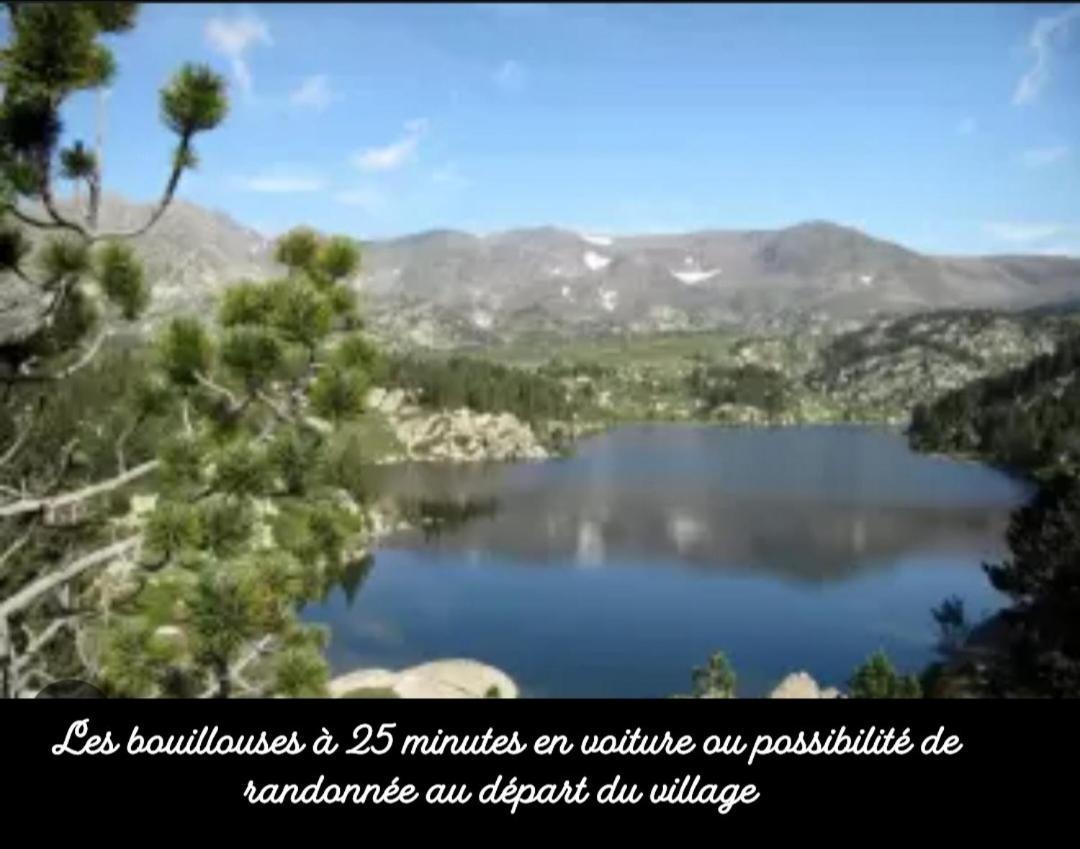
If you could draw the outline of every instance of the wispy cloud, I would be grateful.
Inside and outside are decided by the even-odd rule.
[[[245,56],[252,47],[259,45],[272,46],[273,42],[267,23],[250,10],[231,18],[213,16],[206,23],[204,32],[206,40],[210,47],[230,60],[233,74],[240,88],[246,93],[252,92],[253,78]]]
[[[1057,49],[1067,36],[1073,23],[1080,18],[1080,4],[1075,4],[1054,15],[1039,17],[1035,22],[1027,40],[1028,51],[1032,56],[1032,64],[1019,81],[1013,95],[1013,104],[1019,106],[1034,102],[1051,79],[1051,70]]]
[[[415,119],[405,124],[404,135],[399,139],[384,146],[364,149],[354,154],[351,158],[353,165],[363,171],[388,171],[398,169],[414,157],[421,138],[427,132],[428,124],[427,119]]]
[[[316,74],[304,78],[296,88],[289,94],[290,103],[296,107],[321,111],[325,110],[330,104],[340,97],[332,90],[328,76],[324,74]]]
[[[1016,244],[1029,244],[1059,237],[1070,232],[1070,225],[1054,222],[1002,222],[986,222],[983,226],[985,231],[1001,241]]]
[[[235,178],[233,182],[244,190],[263,193],[280,194],[308,193],[321,191],[326,188],[326,181],[320,176],[306,169],[278,166],[259,174]]]
[[[1063,144],[1033,148],[1022,151],[1019,157],[1021,164],[1028,168],[1043,168],[1063,161],[1069,157],[1071,153],[1070,146]]]
[[[505,91],[510,92],[519,91],[525,84],[525,72],[523,66],[517,61],[507,59],[493,72],[492,79],[496,86]]]
[[[971,117],[965,117],[956,125],[956,131],[959,135],[968,136],[975,134],[978,129],[978,124],[975,118]]]

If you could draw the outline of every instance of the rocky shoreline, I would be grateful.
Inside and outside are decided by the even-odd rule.
[[[381,668],[359,669],[341,675],[328,682],[328,694],[333,698],[519,698],[521,694],[517,683],[503,671],[477,660],[455,658],[433,661],[396,671]],[[836,699],[845,697],[836,687],[822,687],[804,670],[787,675],[768,695],[769,699]]]
[[[516,683],[505,673],[494,667],[475,660],[454,658],[434,661],[407,668],[396,672],[381,668],[355,670],[332,679],[328,685],[328,692],[333,698],[516,698],[520,695]]]
[[[400,451],[381,458],[382,463],[411,461],[462,462],[542,460],[553,456],[553,452],[544,445],[531,426],[509,413],[480,413],[467,409],[429,411],[422,408],[404,390],[375,388],[368,394],[367,407],[385,418],[400,446]]]

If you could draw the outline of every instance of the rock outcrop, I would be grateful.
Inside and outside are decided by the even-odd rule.
[[[367,399],[368,408],[377,411],[386,417],[403,449],[404,456],[387,458],[383,461],[420,460],[453,462],[500,461],[545,459],[550,456],[530,426],[509,413],[478,413],[466,408],[431,412],[419,407],[402,389],[388,390],[377,388],[372,390]]]
[[[328,691],[333,698],[374,696],[408,698],[518,698],[518,687],[510,677],[498,669],[471,659],[448,659],[426,663],[396,672],[385,669],[362,669],[337,677],[329,682]]]
[[[811,676],[804,671],[788,674],[771,692],[768,698],[777,699],[834,699],[843,697],[835,687],[821,688]]]

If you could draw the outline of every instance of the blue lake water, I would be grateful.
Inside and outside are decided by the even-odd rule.
[[[330,661],[336,672],[364,666],[399,667],[438,658],[473,657],[510,673],[528,696],[660,697],[689,691],[691,669],[722,649],[736,668],[740,695],[762,695],[790,671],[807,670],[822,684],[840,685],[870,652],[882,647],[899,667],[915,672],[932,658],[936,633],[930,610],[948,596],[960,596],[971,619],[999,608],[1002,600],[990,586],[979,565],[1002,557],[1008,514],[1028,496],[1027,486],[989,467],[912,453],[896,431],[852,426],[763,429],[660,425],[621,428],[582,442],[572,458],[533,463],[446,466],[418,464],[380,470],[379,488],[396,495],[492,504],[494,511],[431,539],[412,533],[387,542],[356,591],[335,590],[323,604],[306,608],[304,618],[331,626]]]

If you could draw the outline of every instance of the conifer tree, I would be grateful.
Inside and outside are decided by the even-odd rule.
[[[297,606],[318,598],[364,564],[364,521],[357,493],[342,482],[337,426],[361,413],[375,351],[360,333],[356,307],[346,283],[359,266],[359,248],[343,237],[325,239],[304,228],[287,234],[276,245],[276,257],[286,272],[275,280],[238,282],[222,293],[215,328],[191,317],[174,318],[157,339],[156,371],[180,426],[159,448],[159,490],[152,508],[136,521],[144,534],[139,590],[116,608],[104,632],[100,680],[109,690],[126,695],[321,695],[324,691],[323,633],[298,621]]]
[[[918,698],[922,697],[921,686],[915,677],[898,673],[883,650],[877,650],[868,659],[855,670],[849,682],[850,694],[851,698],[881,699]]]
[[[1014,511],[1008,533],[1011,558],[985,568],[994,587],[1012,600],[1012,605],[1003,612],[1011,640],[989,671],[985,685],[989,695],[1015,695],[1031,697],[1075,697],[1080,694],[1080,480],[1068,475],[1060,475],[1045,483],[1031,503]]]
[[[169,208],[183,174],[196,165],[195,138],[221,123],[228,109],[222,78],[205,66],[184,65],[161,91],[161,118],[177,139],[162,194],[145,221],[130,231],[106,232],[99,229],[102,177],[99,155],[80,140],[62,148],[62,108],[75,93],[107,88],[116,73],[116,59],[100,37],[128,32],[135,25],[137,4],[116,2],[7,3],[7,42],[0,51],[0,281],[8,307],[0,325],[0,554],[0,697],[49,680],[38,658],[63,630],[79,629],[82,615],[72,593],[72,584],[86,572],[132,555],[141,545],[138,533],[118,538],[89,507],[155,470],[154,461],[125,468],[123,448],[117,448],[118,466],[106,473],[81,461],[79,439],[52,454],[35,448],[48,441],[52,409],[64,403],[65,385],[94,363],[111,328],[136,318],[148,303],[148,281],[129,240],[151,228]],[[78,187],[76,204],[64,204],[54,191],[57,175]],[[143,400],[153,405],[152,391]]]

